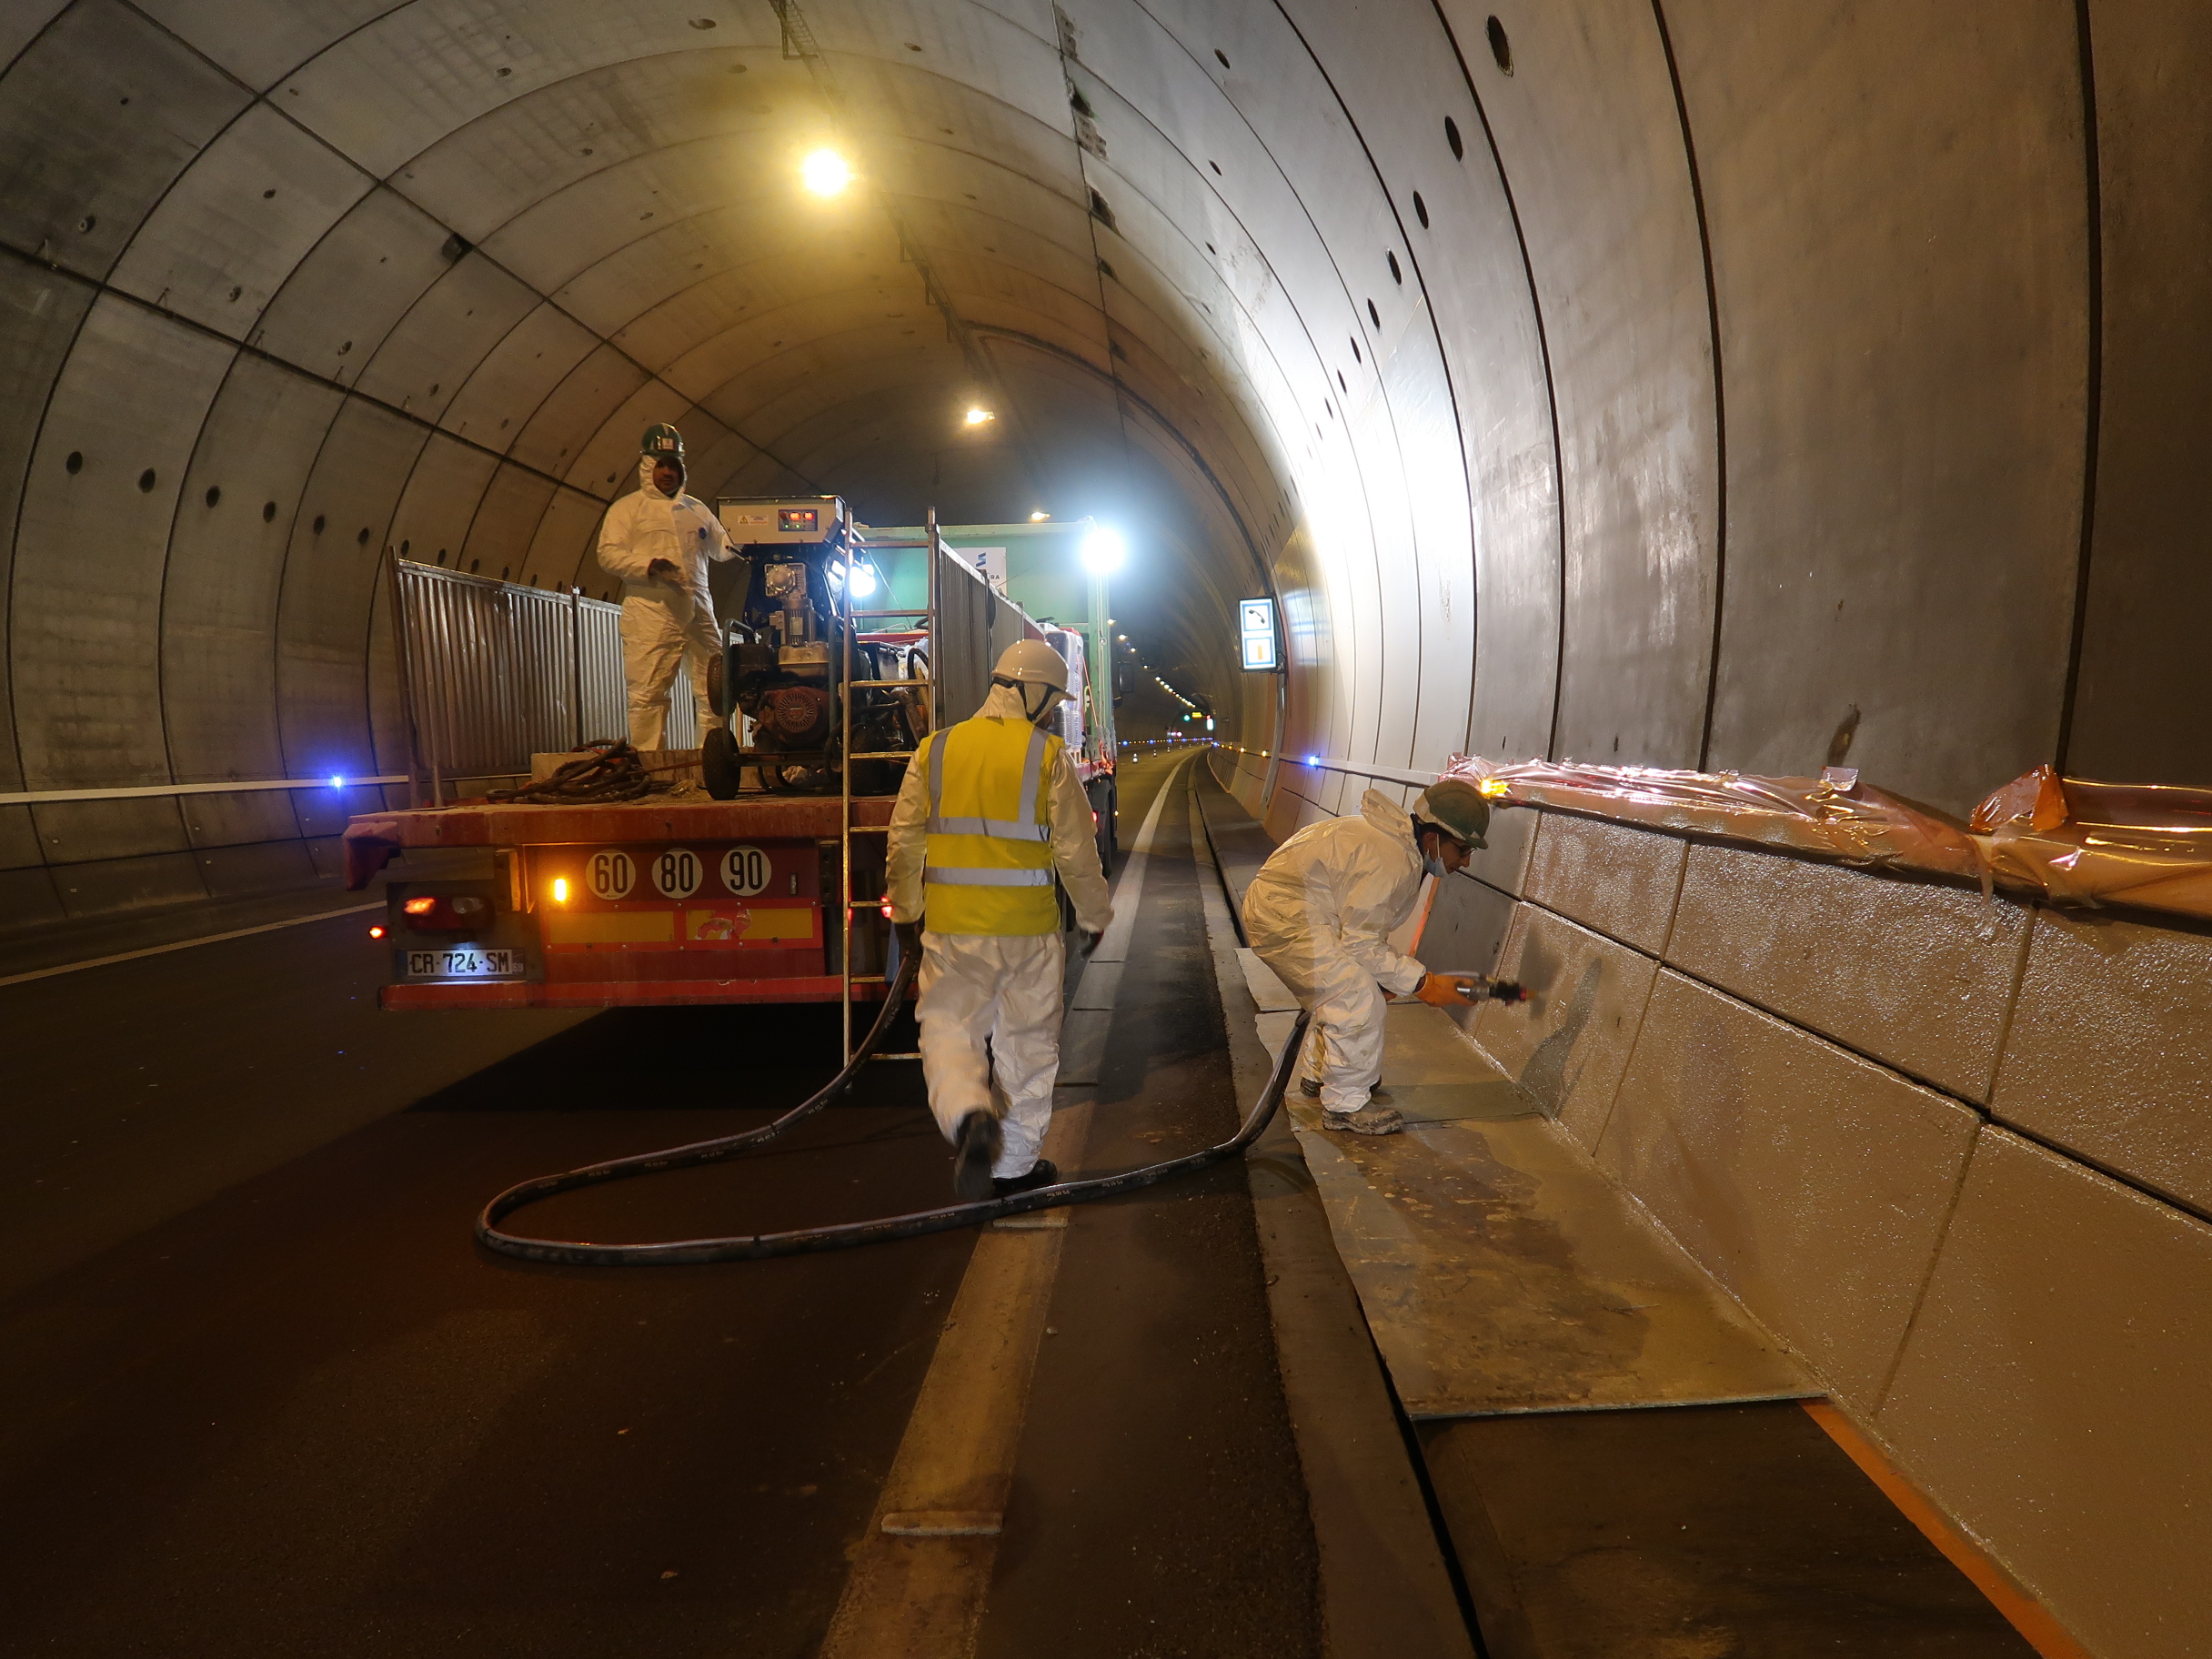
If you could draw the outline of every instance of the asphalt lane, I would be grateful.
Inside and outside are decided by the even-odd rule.
[[[1,1651],[56,1654],[414,1654],[454,1646],[486,1654],[810,1654],[904,1429],[972,1242],[965,1232],[798,1261],[630,1272],[533,1267],[479,1252],[468,1224],[486,1196],[524,1176],[749,1126],[810,1092],[835,1062],[833,1009],[637,1010],[591,1016],[383,1016],[373,1010],[376,956],[351,921],[315,924],[0,990],[22,1085],[0,1133],[11,1203],[0,1227],[12,1292],[0,1304]],[[1078,1218],[1030,1420],[985,1651],[1081,1654],[1311,1652],[1310,1538],[1267,1335],[1262,1282],[1241,1179],[1215,1176]],[[567,1195],[517,1218],[533,1231],[610,1240],[738,1232],[898,1212],[943,1202],[948,1165],[910,1064],[889,1064],[789,1140],[730,1163]],[[1199,927],[1177,859],[1155,861],[1138,941],[1147,983],[1121,1021],[1087,1162],[1111,1168],[1218,1137],[1234,1117]],[[1123,832],[1141,820],[1164,763],[1126,775]]]
[[[1244,1165],[1232,1161],[1128,1197],[1072,1211],[1031,1404],[978,1653],[986,1659],[1030,1659],[1036,1654],[1274,1658],[1321,1653],[1317,1558],[1303,1482],[1277,1365],[1265,1277]],[[1161,816],[1085,1149],[1086,1173],[1102,1173],[1162,1161],[1229,1138],[1250,1102],[1237,1100],[1191,847],[1191,798],[1178,789]],[[1176,756],[1137,765],[1121,812],[1126,841]]]
[[[468,1222],[488,1194],[520,1176],[745,1127],[804,1095],[835,1038],[829,1010],[638,1010],[600,1017],[247,1181],[0,1305],[0,1351],[33,1358],[0,1387],[0,1533],[17,1541],[0,1584],[0,1629],[19,1651],[42,1654],[410,1654],[465,1643],[477,1653],[558,1654],[809,1654],[843,1581],[843,1544],[866,1521],[971,1244],[962,1233],[880,1251],[722,1268],[599,1272],[517,1264],[477,1251]],[[718,1232],[899,1212],[940,1198],[945,1161],[906,1067],[871,1072],[863,1093],[751,1161],[578,1193],[528,1212],[533,1226],[608,1239]]]

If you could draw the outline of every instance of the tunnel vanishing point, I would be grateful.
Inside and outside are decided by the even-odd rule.
[[[1152,665],[1217,714],[1222,780],[1278,836],[1469,753],[1801,777],[1832,762],[1954,817],[2033,765],[2125,783],[2212,786],[2203,457],[2212,433],[2212,8],[2181,0],[12,0],[0,13],[0,929],[87,927],[177,902],[295,890],[330,877],[342,823],[399,770],[387,559],[602,594],[592,538],[652,421],[683,427],[696,494],[840,493],[876,524],[1089,513],[1123,527],[1133,553],[1117,618]],[[1473,967],[1538,946],[1594,989],[1553,1106],[1574,1137],[1772,1332],[1935,1501],[2101,1654],[2143,1659],[2212,1652],[2202,1564],[2211,1552],[2212,939],[2179,918],[2046,905],[1533,809],[1510,812],[1429,925]],[[1282,608],[1286,671],[1239,672],[1235,601],[1267,595]],[[854,187],[832,200],[799,187],[800,159],[825,146],[850,158]],[[334,776],[339,790],[161,789]]]

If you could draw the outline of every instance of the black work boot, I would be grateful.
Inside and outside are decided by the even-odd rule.
[[[1001,1132],[998,1119],[988,1111],[978,1110],[968,1112],[960,1121],[954,1156],[954,1191],[961,1202],[975,1202],[994,1197],[994,1182],[990,1171],[1001,1149]]]
[[[993,1178],[992,1184],[995,1196],[1001,1198],[1056,1184],[1059,1180],[1059,1171],[1051,1161],[1040,1159],[1030,1171],[1019,1177]]]

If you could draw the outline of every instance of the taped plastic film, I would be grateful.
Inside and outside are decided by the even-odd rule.
[[[1457,755],[1443,775],[1472,779],[1499,806],[1534,806],[1878,868],[1974,882],[1993,897],[1996,889],[2062,904],[2124,904],[2212,919],[2212,790],[2158,785],[2119,785],[2062,778],[2047,764],[1994,790],[1965,824],[1934,808],[1873,788],[1851,768],[1828,767],[1816,778],[1788,778],[1540,761],[1500,762]]]

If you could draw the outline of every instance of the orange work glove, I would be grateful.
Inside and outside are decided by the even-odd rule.
[[[1480,999],[1468,997],[1461,992],[1461,980],[1453,977],[1432,972],[1427,974],[1414,994],[1420,1000],[1433,1006],[1449,1008],[1468,1006]]]

